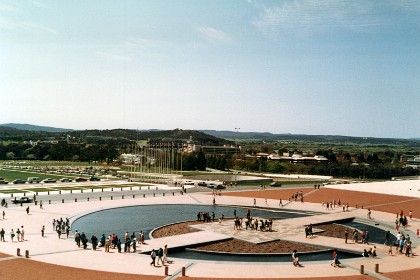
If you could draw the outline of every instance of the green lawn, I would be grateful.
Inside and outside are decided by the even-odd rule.
[[[21,160],[18,160],[14,161],[0,161],[0,165],[3,164],[13,165],[18,166],[30,166],[43,167],[47,166],[68,167],[99,167],[103,168],[108,166],[86,162],[82,162],[60,161],[35,161]]]
[[[8,194],[17,193],[25,193],[28,191],[21,189],[7,189],[3,190],[0,190],[0,193]]]
[[[50,178],[58,180],[66,176],[64,175],[57,175],[49,174],[41,172],[34,171],[18,170],[10,169],[6,169],[2,168],[4,169],[0,169],[0,177],[6,179],[4,180],[9,181],[9,185],[13,180],[18,179],[20,179],[26,181],[28,177],[39,177],[41,181],[42,180],[46,178]]]

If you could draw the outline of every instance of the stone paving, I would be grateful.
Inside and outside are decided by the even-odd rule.
[[[200,193],[178,195],[174,197],[153,197],[117,200],[96,201],[45,205],[43,210],[31,205],[30,215],[25,214],[25,207],[11,206],[7,209],[3,208],[6,213],[5,220],[0,220],[0,227],[6,230],[6,242],[0,242],[0,251],[15,256],[18,248],[24,253],[28,249],[31,259],[55,264],[96,270],[149,275],[164,275],[164,267],[151,267],[149,255],[131,253],[119,254],[113,248],[110,253],[106,253],[101,249],[97,251],[85,250],[77,247],[72,239],[59,238],[52,228],[52,219],[62,217],[68,217],[73,218],[77,216],[102,209],[135,205],[160,204],[206,204],[211,205],[213,196]],[[175,276],[179,274],[182,267],[187,267],[187,275],[192,277],[227,278],[267,278],[290,277],[313,277],[355,275],[360,275],[359,268],[361,264],[365,265],[366,272],[378,278],[381,276],[374,273],[375,264],[379,262],[381,271],[388,272],[420,267],[420,263],[417,257],[407,258],[401,255],[393,256],[386,256],[387,249],[382,244],[377,244],[379,257],[375,259],[358,258],[343,261],[346,268],[336,269],[330,266],[328,261],[324,261],[305,263],[303,268],[295,268],[289,263],[232,263],[213,261],[199,261],[184,259],[169,259],[173,261],[169,266],[169,273]],[[227,221],[221,225],[215,223],[202,233],[150,241],[150,246],[160,246],[164,243],[172,246],[184,246],[188,243],[196,243],[211,239],[222,239],[230,236],[246,234],[242,238],[255,238],[256,241],[281,237],[288,240],[361,252],[367,245],[357,244],[344,244],[343,240],[320,236],[316,238],[306,239],[303,233],[303,225],[311,223],[341,219],[347,217],[357,217],[364,220],[367,212],[361,209],[348,212],[343,212],[339,209],[328,212],[318,204],[310,203],[292,203],[283,207],[286,210],[297,210],[323,212],[327,214],[279,221],[274,224],[276,232],[270,236],[265,232],[258,232],[234,231],[232,221]],[[251,206],[252,202],[247,198],[221,196],[217,198],[217,204]],[[9,233],[11,228],[15,229],[23,225],[25,229],[25,242],[11,242]],[[390,225],[395,218],[394,214],[373,211],[372,216],[375,221]],[[410,227],[408,231],[414,240],[416,233],[410,230],[420,228],[420,222],[416,219],[410,223]],[[279,209],[278,201],[268,200],[268,204],[273,208]],[[41,237],[40,231],[43,224],[46,228],[46,237]],[[263,205],[263,200],[258,200],[257,205]],[[177,245],[175,240],[184,240]],[[139,250],[149,250],[145,246]]]

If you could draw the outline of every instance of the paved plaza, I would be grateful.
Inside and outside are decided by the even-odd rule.
[[[42,270],[43,263],[67,267],[77,274],[78,268],[97,272],[99,276],[104,272],[120,273],[112,279],[131,279],[128,275],[142,275],[141,279],[159,277],[155,279],[174,279],[180,277],[184,267],[187,276],[193,278],[284,278],[339,277],[351,276],[355,279],[402,279],[394,275],[404,275],[405,271],[412,271],[410,279],[415,279],[420,271],[420,262],[417,256],[407,257],[401,255],[387,256],[388,248],[382,244],[376,244],[378,251],[378,258],[359,258],[343,260],[344,268],[334,268],[329,265],[332,261],[315,261],[306,263],[300,268],[293,267],[290,262],[244,263],[238,262],[204,261],[168,257],[172,262],[167,266],[169,275],[165,277],[165,266],[151,267],[149,254],[118,253],[112,248],[110,253],[105,253],[101,247],[98,251],[78,249],[71,235],[68,240],[63,236],[59,239],[52,225],[52,220],[60,217],[74,219],[88,213],[110,208],[137,205],[168,204],[184,204],[211,205],[214,197],[209,193],[197,193],[189,192],[181,196],[177,189],[168,188],[166,197],[161,193],[154,195],[140,195],[124,199],[80,200],[76,202],[67,198],[65,203],[58,202],[44,205],[44,210],[32,204],[28,215],[25,206],[13,205],[0,209],[5,212],[5,219],[0,221],[0,228],[6,229],[6,242],[0,242],[0,252],[5,253],[0,258],[0,268],[11,267],[17,262],[23,267],[35,264]],[[275,240],[284,240],[356,252],[360,252],[371,247],[363,244],[345,244],[342,239],[320,236],[306,240],[304,232],[304,225],[335,221],[350,218],[354,218],[376,224],[385,229],[392,229],[396,214],[372,210],[373,220],[367,220],[365,209],[350,207],[350,211],[344,212],[339,208],[328,211],[319,203],[303,202],[289,202],[284,207],[278,206],[278,200],[270,198],[267,199],[268,208],[296,211],[318,212],[320,215],[274,221],[273,232],[234,231],[232,220],[194,225],[202,231],[181,235],[147,240],[147,245],[140,246],[139,250],[148,251],[152,248],[158,248],[166,244],[171,248],[182,247],[232,238],[232,237],[257,243]],[[252,200],[239,194],[231,196],[225,195],[215,197],[218,205],[234,205],[248,207],[252,207]],[[420,219],[413,219],[405,232],[411,235],[415,248],[419,242],[416,236],[416,229],[420,228]],[[25,242],[11,242],[9,231],[22,226],[25,230]],[[0,279],[9,279],[8,273],[0,271]],[[42,224],[46,228],[45,237],[40,236]],[[365,275],[360,274],[360,265],[364,265]],[[264,199],[257,199],[258,205],[263,205]],[[24,257],[25,251],[29,251],[29,260]],[[379,264],[379,273],[375,272],[375,264]],[[278,195],[288,192],[286,190],[278,190]],[[19,248],[23,256],[16,256]],[[39,279],[28,275],[26,279]],[[307,198],[313,195],[309,190]],[[114,197],[119,195],[116,191]],[[341,190],[345,196],[345,190]]]

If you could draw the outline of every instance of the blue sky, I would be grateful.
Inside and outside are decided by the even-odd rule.
[[[201,129],[254,131],[278,133],[319,134],[401,138],[420,137],[420,1],[354,1],[310,0],[306,1],[212,0],[148,0],[117,1],[103,0],[76,1],[40,0],[0,0],[0,123],[24,123],[76,129],[110,129],[115,128],[148,129]]]

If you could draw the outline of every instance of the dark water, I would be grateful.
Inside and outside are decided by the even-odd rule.
[[[197,220],[197,212],[214,212],[217,220],[222,214],[227,218],[233,218],[235,209],[238,217],[246,217],[246,212],[248,208],[227,206],[195,205],[150,205],[115,208],[101,211],[86,215],[78,219],[72,223],[72,231],[77,230],[86,234],[89,240],[93,233],[99,237],[103,234],[108,235],[114,233],[121,238],[127,230],[130,233],[135,232],[137,238],[140,230],[144,231],[146,239],[149,239],[149,235],[150,231],[163,225],[179,222]],[[291,254],[281,255],[261,255],[219,254],[180,249],[176,251],[170,251],[171,257],[207,260],[246,262],[291,262]],[[307,216],[307,214],[293,211],[288,212],[284,211],[275,211],[267,209],[249,208],[251,211],[251,216],[267,219],[272,218],[293,218]],[[332,260],[332,251],[328,251],[319,252],[308,254],[299,254],[300,262],[311,261]],[[339,252],[339,259],[353,258],[361,256],[350,253]],[[357,228],[357,223],[350,224],[349,225]]]
[[[80,232],[84,232],[89,238],[94,234],[98,236],[107,235],[114,233],[122,237],[127,230],[130,234],[135,231],[137,238],[140,230],[144,231],[148,240],[150,231],[163,225],[186,221],[197,220],[197,212],[210,212],[210,217],[213,211],[217,220],[223,214],[225,218],[234,217],[234,209],[239,217],[246,217],[246,212],[248,208],[225,206],[187,205],[150,205],[115,208],[101,211],[86,215],[78,219],[72,223],[72,230],[75,231],[76,229]],[[297,212],[292,212],[276,211],[252,208],[249,208],[252,216],[263,218],[292,218],[306,216],[305,214]]]
[[[199,252],[187,250],[182,250],[184,251],[170,252],[171,257],[192,259],[199,260],[227,261],[244,262],[292,262],[291,254],[273,255],[244,255],[236,254],[232,255],[226,254],[218,254],[203,252]],[[300,263],[304,265],[305,262],[312,261],[317,261],[332,260],[332,249],[327,251],[318,252],[310,253],[302,253],[298,254]],[[361,257],[361,254],[355,254],[344,252],[338,252],[338,256],[340,260],[346,259],[350,258]]]
[[[385,237],[386,231],[376,227],[357,222],[351,221],[350,222],[346,222],[340,223],[340,224],[354,228],[355,228],[360,231],[368,231],[369,237],[369,242],[383,244],[385,241]],[[392,233],[391,236],[390,241],[394,241],[396,238]],[[360,240],[361,236],[359,233],[359,238]],[[350,236],[350,240],[352,238],[351,234]]]

